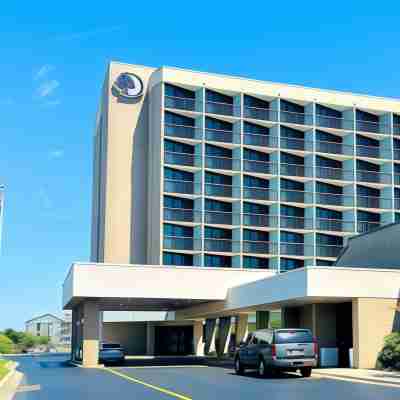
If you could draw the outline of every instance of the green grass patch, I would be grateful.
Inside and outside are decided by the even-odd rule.
[[[9,371],[10,370],[6,367],[6,363],[7,365],[9,361],[7,360],[0,360],[0,381]]]

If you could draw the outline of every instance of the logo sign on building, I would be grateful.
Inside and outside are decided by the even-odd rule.
[[[132,73],[124,72],[119,75],[115,81],[113,85],[113,89],[116,93],[118,97],[129,99],[135,99],[141,97],[143,93],[143,83],[141,79],[136,75]]]

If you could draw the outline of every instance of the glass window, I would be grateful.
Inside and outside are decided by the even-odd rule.
[[[306,330],[293,330],[287,331],[289,330],[281,331],[279,330],[274,332],[274,343],[278,344],[293,343],[312,343],[313,341],[313,337],[310,331]]]
[[[195,92],[191,90],[166,83],[165,86],[165,94],[166,96],[177,97],[194,99],[195,97]]]
[[[243,129],[243,133],[256,134],[269,135],[270,131],[269,128],[251,123],[247,122],[244,122]]]
[[[316,114],[330,117],[338,118],[342,118],[342,114],[341,112],[331,108],[318,104],[316,104]]]
[[[379,116],[378,116],[374,114],[359,110],[356,110],[356,119],[359,121],[373,122],[378,123],[379,121]]]
[[[193,209],[194,204],[193,200],[184,198],[180,198],[171,196],[164,196],[164,207],[170,208],[181,209]]]
[[[380,172],[380,166],[377,164],[372,163],[361,160],[357,160],[357,169],[359,170],[376,172]]]
[[[243,207],[243,212],[247,214],[261,214],[268,215],[269,213],[269,207],[265,205],[259,204],[254,203],[244,202]]]
[[[298,104],[290,102],[286,100],[281,99],[280,104],[281,111],[285,111],[297,113],[304,113],[304,107]]]
[[[318,207],[317,206],[316,213],[316,214],[318,218],[329,219],[341,220],[342,218],[342,212],[334,210],[326,209]]]
[[[281,258],[280,261],[280,267],[281,271],[289,271],[294,269],[303,268],[304,266],[304,260],[299,259]]]
[[[333,185],[320,182],[317,182],[316,185],[316,191],[319,193],[323,193],[342,194],[343,192],[343,188],[340,186]]]
[[[211,156],[217,156],[229,158],[232,158],[232,150],[224,147],[215,146],[215,145],[206,144],[205,149],[205,154]]]
[[[205,199],[205,210],[215,211],[228,212],[232,212],[232,203],[225,202],[214,200],[209,199]]]
[[[281,163],[288,164],[304,165],[304,158],[302,157],[287,153],[282,152],[281,155]]]
[[[188,181],[193,182],[194,180],[194,174],[190,172],[179,170],[173,169],[165,166],[164,171],[164,176],[166,179],[175,180]]]
[[[269,188],[269,181],[264,179],[246,175],[244,175],[243,184],[246,187],[252,187],[265,188]]]
[[[291,138],[300,139],[304,139],[304,132],[300,131],[284,126],[282,126],[281,129],[281,137]]]
[[[227,256],[214,255],[208,254],[204,254],[204,265],[207,267],[231,267],[231,257]]]
[[[206,117],[205,120],[205,128],[208,129],[231,131],[233,130],[233,125],[230,123],[226,121],[220,120],[214,118]]]
[[[248,160],[253,160],[258,161],[269,162],[269,154],[267,153],[260,152],[253,150],[249,150],[251,149],[244,148],[243,157],[243,159]]]
[[[374,139],[360,135],[357,135],[356,140],[357,145],[379,147],[380,143],[379,140]]]
[[[194,154],[195,151],[194,146],[179,142],[172,141],[165,138],[164,143],[164,150],[168,152],[172,152],[190,154]]]
[[[319,156],[317,156],[316,159],[316,164],[317,166],[333,168],[341,169],[342,167],[342,162],[337,160],[329,159],[331,158],[326,158]]]
[[[253,268],[268,269],[269,267],[269,259],[267,258],[244,256],[243,259],[243,267],[246,268]]]
[[[164,116],[165,122],[166,124],[177,125],[189,126],[194,127],[195,125],[195,120],[192,118],[169,112],[165,112]]]
[[[171,224],[164,224],[163,227],[164,236],[183,237],[193,237],[193,227],[184,226]]]
[[[281,189],[291,190],[304,191],[304,183],[302,182],[294,181],[286,179],[281,179]]]
[[[206,101],[211,102],[217,102],[222,103],[233,104],[233,97],[217,92],[207,89],[206,92]]]
[[[266,101],[252,96],[246,95],[244,95],[244,106],[249,107],[260,108],[269,109],[270,105],[270,103]]]
[[[288,243],[304,243],[304,235],[298,233],[285,231],[281,231],[281,242]]]
[[[365,196],[378,197],[380,196],[380,190],[375,188],[368,187],[359,185],[357,185],[357,194],[361,196]]]
[[[380,214],[376,213],[369,212],[358,210],[357,213],[357,219],[358,221],[367,222],[380,222]]]
[[[316,265],[319,266],[330,266],[334,265],[334,261],[318,259],[316,261]]]
[[[215,184],[228,185],[232,185],[232,176],[207,172],[205,174],[205,181],[206,183]]]
[[[342,137],[329,133],[322,131],[316,130],[316,140],[320,141],[338,143],[342,143],[343,141]]]
[[[338,236],[322,234],[318,233],[316,235],[316,243],[322,245],[341,246],[343,245],[343,238]]]
[[[302,208],[284,205],[281,205],[281,212],[280,210],[281,215],[285,216],[289,216],[298,217],[304,218],[304,209]]]
[[[255,230],[243,229],[243,240],[248,241],[259,241],[268,242],[269,240],[269,236],[268,232],[259,231]]]
[[[204,229],[204,234],[205,238],[220,239],[227,239],[231,240],[232,238],[232,231],[227,229],[208,227],[207,225]]]
[[[168,252],[164,252],[163,255],[163,265],[167,265],[186,266],[193,266],[193,255],[185,254],[174,253]]]

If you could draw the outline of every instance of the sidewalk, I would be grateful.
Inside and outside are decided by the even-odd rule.
[[[313,369],[313,375],[323,376],[336,378],[353,379],[369,382],[375,383],[388,384],[400,385],[400,372],[392,372],[380,370],[366,369],[338,368],[325,368],[321,369]]]

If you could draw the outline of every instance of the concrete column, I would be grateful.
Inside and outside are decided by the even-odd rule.
[[[248,331],[248,315],[246,314],[242,314],[236,317],[236,346],[239,346],[241,342],[243,342],[247,339]]]
[[[99,306],[97,302],[93,301],[86,301],[83,305],[83,342],[82,347],[83,351],[82,360],[82,365],[85,367],[94,367],[98,366],[99,348],[99,326],[100,322],[99,313]]]
[[[228,353],[230,337],[231,335],[231,318],[230,316],[228,317],[223,317],[219,318],[218,341],[219,346],[218,347],[218,357]]]
[[[194,354],[197,356],[204,356],[204,352],[203,333],[203,322],[201,321],[195,321],[193,327],[193,334],[194,350]]]
[[[355,368],[375,368],[378,354],[382,350],[385,336],[392,333],[396,321],[397,307],[397,300],[393,299],[355,298],[352,302],[353,330],[353,363]]]
[[[77,335],[78,312],[77,308],[76,307],[72,309],[71,320],[71,359],[72,361],[76,361],[76,353],[78,340]]]
[[[155,327],[151,322],[147,322],[146,329],[146,355],[153,356],[155,355]]]
[[[215,343],[216,335],[216,319],[214,318],[212,319],[206,319],[205,330],[205,344],[204,351],[206,355],[213,353],[216,351]]]
[[[256,311],[256,329],[264,329],[268,328],[269,323],[269,319],[270,315],[269,316],[269,311]]]

